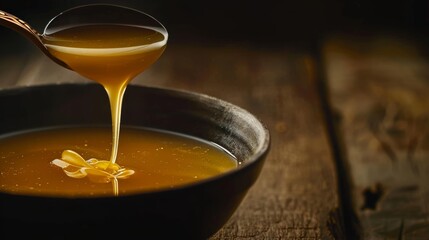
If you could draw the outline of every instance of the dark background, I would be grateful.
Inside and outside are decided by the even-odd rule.
[[[392,1],[360,0],[353,1],[325,0],[254,1],[228,1],[224,0],[210,1],[194,1],[138,0],[118,1],[108,0],[100,1],[66,0],[62,1],[48,0],[43,1],[23,0],[9,1],[1,0],[0,9],[20,17],[41,32],[50,19],[62,11],[78,5],[94,3],[109,3],[136,8],[153,16],[163,23],[169,32],[169,44],[183,43],[214,44],[234,43],[253,45],[259,47],[273,47],[286,45],[293,46],[306,46],[335,33],[348,33],[361,35],[384,32],[397,34],[421,39],[426,38],[429,24],[429,0]],[[33,47],[23,38],[10,30],[0,28],[2,39],[1,53],[16,52],[18,48],[23,51],[32,51]]]

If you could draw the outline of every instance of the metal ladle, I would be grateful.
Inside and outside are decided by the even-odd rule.
[[[11,14],[4,11],[0,10],[0,25],[7,27],[23,35],[37,46],[42,52],[56,63],[66,68],[70,69],[70,67],[62,61],[57,58],[50,53],[44,44],[42,40],[42,35],[40,34],[33,28],[27,23],[21,19]]]

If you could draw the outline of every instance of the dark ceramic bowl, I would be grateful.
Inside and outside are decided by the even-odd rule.
[[[191,135],[217,143],[235,155],[242,164],[236,169],[214,178],[170,190],[154,191],[119,197],[73,198],[26,196],[0,193],[1,234],[6,233],[22,236],[40,236],[46,239],[82,238],[95,237],[99,239],[123,237],[125,236],[142,239],[201,239],[208,238],[223,226],[239,205],[246,193],[258,177],[269,148],[269,133],[260,121],[247,111],[224,101],[201,94],[156,88],[129,86],[125,94],[122,119],[122,125],[149,127],[168,130]],[[26,87],[0,91],[0,134],[35,128],[67,125],[110,124],[110,115],[107,96],[101,86],[93,84],[66,84],[34,87]],[[82,212],[97,213],[84,218],[80,217]]]

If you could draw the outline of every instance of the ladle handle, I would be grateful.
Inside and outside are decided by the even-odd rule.
[[[19,18],[13,15],[6,12],[0,10],[0,25],[7,27],[23,35],[31,41],[46,55],[58,64],[64,67],[69,68],[67,64],[56,58],[49,52],[40,38],[40,34],[28,24],[26,22]]]

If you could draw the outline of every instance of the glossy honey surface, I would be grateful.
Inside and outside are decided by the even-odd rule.
[[[111,151],[110,132],[109,127],[69,127],[66,128],[45,129],[4,136],[0,140],[0,191],[27,195],[68,196],[90,196],[113,195],[112,185],[108,183],[98,183],[85,178],[79,179],[68,177],[61,169],[50,162],[59,157],[64,149],[69,149],[78,153],[84,158],[108,159]],[[134,170],[135,172],[130,178],[118,180],[119,195],[159,189],[167,189],[181,186],[218,175],[237,167],[237,161],[228,153],[214,144],[184,135],[150,129],[124,128],[122,132],[117,164]]]

